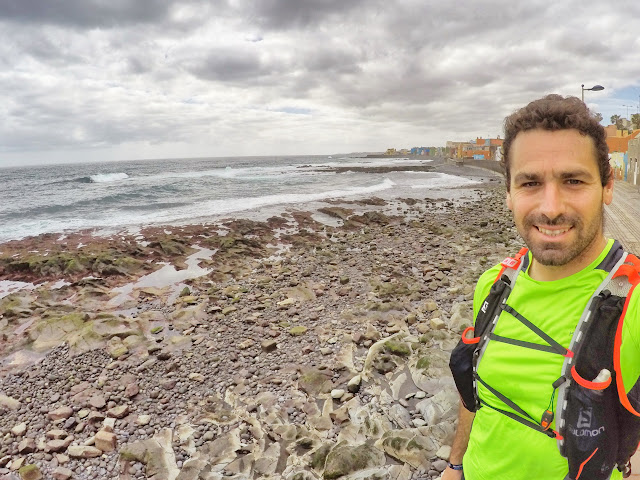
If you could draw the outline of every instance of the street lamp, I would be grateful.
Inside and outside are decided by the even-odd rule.
[[[627,114],[626,119],[629,119],[629,110],[630,106],[632,108],[634,107],[631,105],[622,105],[622,106],[627,108]]]
[[[590,91],[599,91],[604,90],[604,87],[600,85],[596,85],[590,88],[584,88],[584,84],[581,85],[582,89],[582,100],[584,103],[584,92],[585,90]]]

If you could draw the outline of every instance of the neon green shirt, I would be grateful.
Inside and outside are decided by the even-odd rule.
[[[566,459],[560,455],[556,441],[489,408],[483,407],[476,412],[464,461],[465,480],[529,480],[534,479],[563,480],[569,471]],[[594,291],[606,276],[606,272],[597,268],[613,245],[613,240],[609,240],[606,247],[597,259],[580,272],[556,281],[542,282],[532,279],[527,272],[520,272],[516,285],[508,299],[508,304],[567,349],[580,317]],[[487,383],[515,402],[535,419],[539,419],[549,404],[553,390],[552,383],[559,377],[564,357],[557,355],[490,340],[478,368],[478,374]],[[625,317],[621,348],[621,370],[627,393],[639,378],[640,370],[640,287],[634,291]],[[544,345],[543,340],[507,313],[503,312],[494,330],[496,334]],[[474,319],[500,270],[499,264],[480,276],[474,295]],[[487,403],[503,410],[513,411],[479,383],[478,395]],[[610,479],[622,479],[621,473],[615,467]]]

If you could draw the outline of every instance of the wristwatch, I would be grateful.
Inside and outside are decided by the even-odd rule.
[[[455,465],[450,462],[448,463],[448,467],[454,470],[461,471],[463,470],[463,465],[461,464],[457,464]]]

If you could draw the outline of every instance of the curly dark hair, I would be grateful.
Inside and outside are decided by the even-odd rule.
[[[571,96],[565,97],[555,94],[550,94],[529,104],[506,117],[504,124],[505,135],[502,150],[501,164],[504,171],[507,190],[510,191],[510,152],[513,141],[520,132],[536,129],[551,131],[570,129],[576,129],[583,135],[590,136],[594,142],[597,161],[602,185],[606,185],[610,179],[611,171],[609,160],[609,149],[607,144],[605,131],[596,118],[579,98]]]

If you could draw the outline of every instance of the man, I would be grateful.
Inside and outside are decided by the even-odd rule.
[[[607,447],[597,443],[584,458],[571,454],[575,467],[570,475],[569,462],[558,448],[565,440],[555,422],[558,414],[556,402],[560,389],[571,383],[571,374],[563,365],[573,357],[574,335],[585,310],[599,285],[607,285],[608,272],[601,265],[621,249],[618,243],[605,238],[603,232],[604,206],[612,202],[613,182],[604,129],[578,98],[549,95],[531,103],[506,118],[502,162],[505,170],[507,207],[512,211],[516,227],[529,250],[511,282],[506,304],[496,307],[498,319],[476,365],[474,390],[478,408],[474,414],[461,404],[458,427],[452,449],[449,466],[442,475],[442,480],[494,480],[596,478],[588,469],[597,468],[597,478],[623,478],[614,461],[604,461],[593,467],[599,456]],[[587,404],[577,412],[566,412],[578,418],[566,428],[575,433],[571,441],[583,448],[611,425],[591,426],[591,420],[604,406],[590,403],[591,399],[614,398],[605,409],[604,423],[616,418],[619,400],[640,411],[640,287],[636,293],[632,285],[621,324],[618,349],[620,380],[614,367],[601,370],[597,378],[582,380],[576,370],[574,381],[586,385]],[[474,317],[478,328],[479,313],[487,307],[485,300],[504,269],[499,265],[484,273],[479,279],[474,296]],[[476,332],[474,341],[478,342],[483,334]],[[568,392],[575,392],[577,387],[568,387]]]

